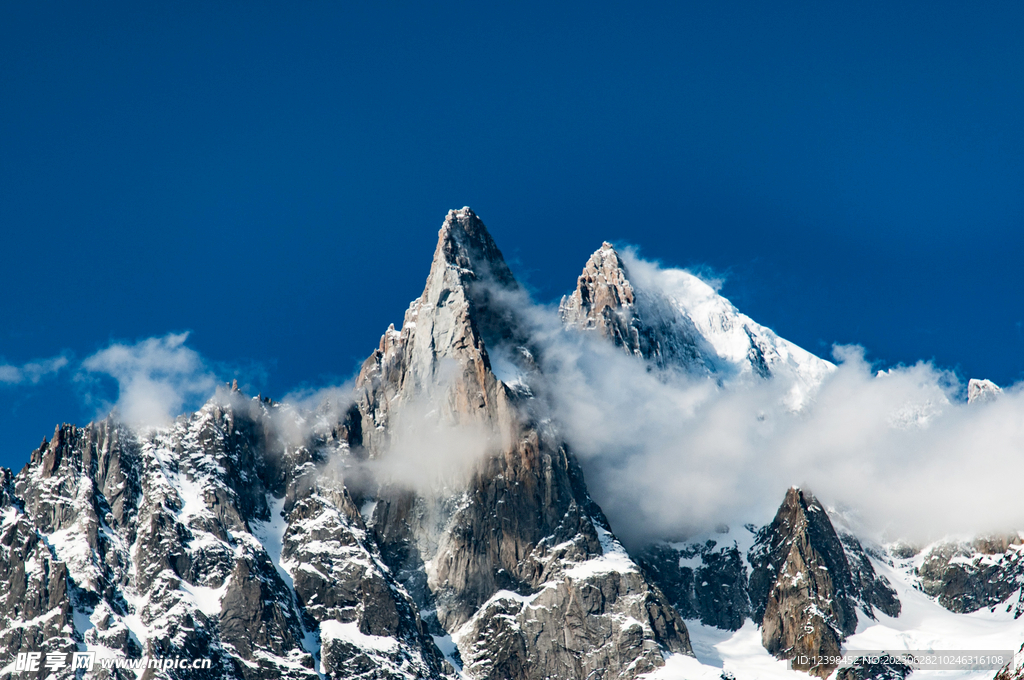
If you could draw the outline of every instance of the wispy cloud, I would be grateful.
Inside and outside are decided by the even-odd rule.
[[[0,365],[0,384],[12,385],[37,384],[45,378],[56,374],[69,365],[69,358],[64,354],[46,359],[39,359],[31,361],[19,366],[4,363]]]
[[[123,421],[137,427],[166,425],[187,407],[196,407],[213,394],[218,382],[205,360],[194,350],[185,345],[189,334],[185,332],[146,339],[133,344],[115,343],[85,359],[81,365],[86,375],[106,374],[117,380],[118,396],[114,403],[104,402],[103,407],[113,406]]]

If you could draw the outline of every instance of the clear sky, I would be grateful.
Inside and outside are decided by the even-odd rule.
[[[58,421],[85,423],[96,414],[95,391],[114,387],[81,380],[81,361],[110,344],[191,330],[188,341],[225,380],[236,376],[269,396],[346,379],[422,288],[439,225],[447,209],[470,205],[483,217],[515,271],[543,302],[570,291],[587,257],[604,240],[636,245],[644,255],[674,266],[705,266],[727,276],[723,293],[754,319],[826,358],[833,343],[860,343],[883,365],[929,360],[968,376],[1015,383],[1024,371],[1024,52],[1022,3],[815,2],[502,4],[182,2],[0,3],[0,331],[0,458],[17,470]],[[62,369],[39,376],[26,362],[67,357]]]

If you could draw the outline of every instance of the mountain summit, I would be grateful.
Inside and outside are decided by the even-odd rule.
[[[419,416],[415,405],[427,397],[435,409],[433,417],[452,425],[478,424],[491,450],[481,454],[468,484],[430,495],[403,489],[381,489],[370,524],[389,566],[418,598],[421,611],[431,611],[435,635],[452,634],[472,678],[577,678],[599,671],[627,678],[660,665],[665,652],[690,652],[685,626],[656,589],[651,587],[611,533],[603,514],[588,495],[577,461],[552,431],[537,427],[546,409],[528,390],[517,390],[496,377],[488,349],[504,348],[528,363],[529,349],[517,344],[522,335],[514,303],[519,288],[482,223],[468,208],[447,215],[423,294],[410,305],[400,332],[390,328],[362,369],[357,384],[363,432],[382,433]],[[373,435],[368,442],[370,458],[386,458],[390,452],[387,437]],[[605,593],[597,600],[589,599],[588,592]]]
[[[638,271],[631,271],[625,257],[606,241],[588,260],[573,292],[561,300],[559,310],[563,323],[570,328],[597,332],[628,352],[664,368],[672,368],[698,374],[713,374],[720,380],[749,376],[765,379],[781,376],[793,383],[790,405],[798,408],[832,370],[834,366],[784,339],[740,312],[708,283],[691,273],[680,270],[656,271],[649,265],[636,261]]]
[[[629,353],[652,361],[660,366],[672,366],[700,372],[714,372],[713,351],[687,316],[678,314],[666,299],[645,290],[637,291],[630,281],[625,264],[611,244],[606,242],[588,260],[572,294],[562,299],[558,309],[564,324],[573,328],[596,331]]]

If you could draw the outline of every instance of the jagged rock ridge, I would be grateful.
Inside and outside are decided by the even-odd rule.
[[[1024,539],[1018,534],[981,537],[970,541],[941,541],[925,550],[916,569],[922,591],[938,599],[943,607],[957,613],[968,613],[998,606],[1017,594],[1017,601],[1010,604],[1016,618],[1024,614],[1024,566]]]
[[[223,389],[208,405],[166,429],[135,433],[111,419],[81,428],[63,425],[33,454],[28,466],[4,486],[4,537],[15,550],[4,552],[0,568],[14,571],[9,596],[23,604],[10,606],[3,630],[12,651],[73,651],[83,647],[107,656],[212,659],[212,669],[146,670],[144,677],[185,678],[377,678],[442,677],[451,670],[425,630],[411,600],[384,565],[343,485],[316,471],[328,451],[344,454],[344,445],[326,440],[295,446],[280,440],[275,431],[279,407]],[[100,671],[94,677],[120,676],[128,671]]]

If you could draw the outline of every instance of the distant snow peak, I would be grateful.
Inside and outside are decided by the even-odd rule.
[[[1003,390],[993,382],[986,379],[970,379],[968,383],[968,404],[981,403],[986,403],[995,400]]]

